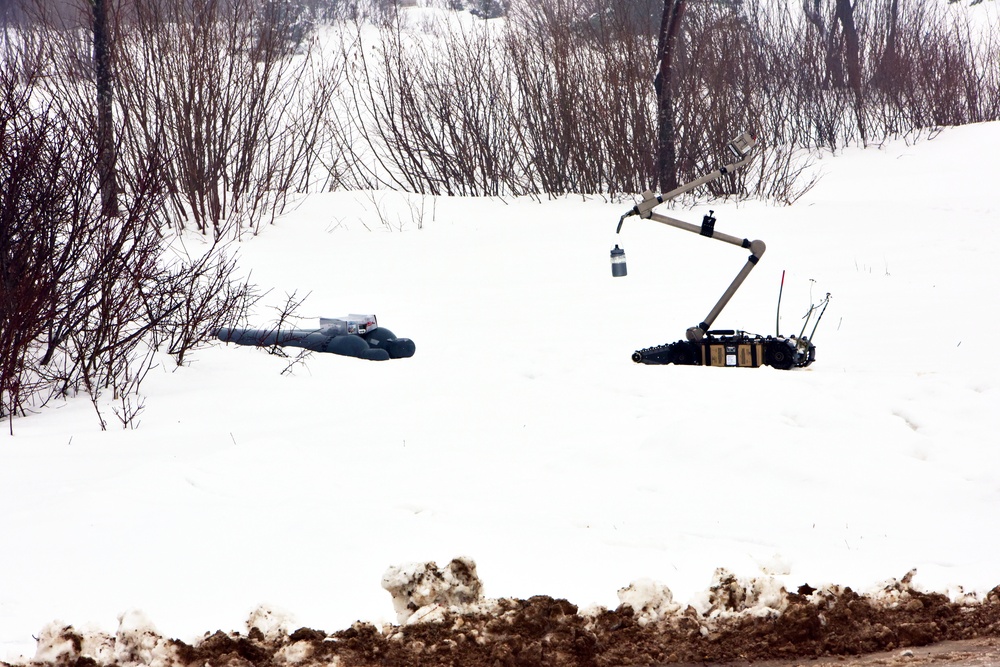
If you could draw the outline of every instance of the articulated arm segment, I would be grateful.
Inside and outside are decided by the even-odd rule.
[[[727,144],[727,149],[738,159],[730,164],[720,167],[705,175],[688,183],[682,185],[669,192],[656,196],[656,202],[647,208],[643,205],[650,203],[645,201],[637,207],[637,213],[642,217],[649,217],[644,213],[659,203],[663,203],[692,190],[704,184],[712,182],[726,174],[737,170],[749,161],[751,152],[757,142],[756,138],[748,132],[744,133]]]
[[[708,174],[659,196],[653,190],[643,193],[642,200],[620,218],[616,234],[620,232],[625,218],[635,215],[647,219],[745,248],[750,249],[752,253],[744,266],[705,319],[698,325],[687,330],[687,340],[699,341],[711,327],[715,320],[747,277],[767,248],[761,240],[752,241],[727,234],[715,232],[714,227],[716,220],[713,216],[714,211],[709,211],[709,215],[704,216],[701,226],[696,225],[661,214],[652,212],[655,207],[699,186],[713,181],[743,166],[750,158],[750,154],[756,143],[756,138],[749,133],[745,133],[729,142],[728,148],[736,159],[733,163],[718,168]]]
[[[645,218],[658,219],[652,213],[652,209],[658,205],[705,184],[716,180],[724,175],[740,168],[750,159],[750,155],[757,142],[757,138],[747,131],[730,141],[726,146],[737,160],[732,163],[718,168],[703,176],[662,195],[658,195],[652,191],[648,191],[643,194],[643,201],[621,216],[615,233],[620,233],[625,218],[635,215]],[[687,228],[680,225],[674,225],[683,228]]]
[[[702,227],[658,213],[652,213],[646,216],[650,220],[719,240],[735,245],[746,248],[750,248],[751,242],[744,238],[740,238],[727,234],[714,231],[714,226],[715,218],[711,216],[715,211],[710,211],[708,216],[704,216]]]
[[[696,341],[701,339],[710,328],[722,310],[745,280],[766,249],[764,242],[759,240],[752,241],[727,234],[714,231],[715,218],[711,216],[714,211],[710,211],[708,215],[704,217],[702,227],[657,213],[651,213],[647,216],[650,220],[695,233],[751,250],[751,254],[744,266],[705,319],[698,326],[689,328],[686,335],[688,340]]]
[[[705,319],[698,326],[689,328],[686,333],[687,340],[699,341],[711,327],[715,320],[747,277],[765,251],[766,247],[762,241],[756,240],[748,243],[752,253],[743,267]]]
[[[701,185],[714,181],[728,173],[737,170],[749,161],[752,148],[756,145],[756,138],[748,133],[744,134],[729,142],[728,148],[738,160],[727,165],[720,167],[701,177],[660,196],[660,202],[668,201]]]
[[[698,326],[689,328],[686,335],[688,340],[699,341],[711,327],[715,320],[747,277],[766,249],[764,242],[759,240],[752,240],[714,231],[715,219],[711,210],[703,219],[703,224],[700,226],[647,210],[643,217],[656,222],[718,240],[751,250],[751,254],[744,266],[705,319]],[[657,198],[648,191],[644,196],[644,203]]]

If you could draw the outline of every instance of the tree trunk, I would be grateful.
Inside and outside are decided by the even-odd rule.
[[[117,216],[120,212],[119,208],[116,166],[117,161],[112,112],[113,92],[110,47],[108,31],[108,0],[91,0],[93,11],[93,36],[94,60],[97,95],[97,125],[98,173],[102,203],[102,212],[107,216]]]
[[[837,0],[836,9],[836,15],[841,24],[846,44],[846,58],[848,78],[848,84],[854,94],[854,102],[857,124],[863,144],[867,144],[867,132],[864,111],[863,86],[860,59],[860,44],[856,26],[854,20],[854,8],[850,0]]]
[[[854,90],[857,95],[861,94],[862,86],[860,60],[860,43],[854,19],[854,9],[850,0],[837,0],[836,13],[842,27],[846,44],[846,60],[849,86]]]
[[[828,25],[820,0],[803,0],[802,6],[806,19],[816,28],[825,53],[824,63],[825,67],[823,80],[821,84],[823,89],[844,88],[845,82],[836,26],[837,16],[835,11]]]
[[[657,172],[658,186],[661,192],[666,192],[677,188],[676,130],[674,122],[673,95],[673,64],[676,48],[676,43],[687,0],[665,0],[657,50],[658,72],[654,83],[657,95],[657,115],[658,139]]]
[[[891,87],[893,77],[899,75],[897,38],[898,15],[899,9],[898,0],[890,0],[886,42],[875,76],[875,84],[884,89]]]

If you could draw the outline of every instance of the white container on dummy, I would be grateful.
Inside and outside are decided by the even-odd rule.
[[[362,335],[376,328],[377,322],[375,314],[350,314],[346,316],[331,318],[320,318],[320,327],[323,332],[332,335],[345,335],[349,334],[358,335]]]

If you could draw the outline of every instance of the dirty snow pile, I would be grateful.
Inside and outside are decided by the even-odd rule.
[[[729,618],[740,615],[764,617],[779,615],[787,606],[788,600],[784,586],[774,578],[768,576],[745,578],[738,577],[724,568],[717,568],[708,589],[687,607],[675,602],[671,589],[662,583],[645,578],[634,581],[618,591],[619,604],[630,607],[640,625],[668,622],[677,616],[694,614],[706,622],[716,618]],[[399,625],[424,622],[440,622],[459,615],[487,615],[495,613],[501,608],[497,601],[483,597],[484,587],[477,574],[475,562],[468,557],[454,558],[444,569],[431,562],[410,564],[391,568],[384,575],[382,585],[392,596]],[[580,611],[583,616],[595,616],[607,610],[599,606],[592,606]]]
[[[92,660],[100,665],[116,665],[137,664],[153,667],[167,667],[180,663],[174,645],[158,633],[152,622],[142,611],[131,610],[119,616],[119,626],[115,635],[111,636],[97,630],[78,629],[58,621],[46,625],[39,634],[33,663],[57,665],[71,665],[84,658]]]
[[[493,616],[506,621],[516,606],[504,606],[501,600],[485,598],[474,560],[460,556],[441,568],[434,561],[389,567],[383,576],[382,587],[391,594],[399,625],[387,624],[380,630],[389,640],[404,640],[401,628],[418,623],[451,624],[453,630],[465,629],[481,643],[489,641],[489,630],[476,631],[462,619]],[[718,622],[744,616],[776,618],[789,606],[789,595],[776,579],[769,576],[741,578],[722,568],[717,568],[711,584],[694,605],[683,606],[675,602],[669,587],[649,579],[640,579],[617,591],[621,610],[630,611],[639,626],[674,625],[682,621],[696,621],[703,637],[715,629]],[[39,634],[32,665],[57,667],[91,661],[98,666],[118,666],[179,667],[188,663],[175,641],[163,637],[143,611],[131,610],[120,615],[118,631],[112,636],[97,630],[79,629],[57,621],[46,625]],[[271,659],[274,664],[303,665],[317,664],[313,648],[296,636],[314,637],[297,629],[290,613],[261,605],[250,614],[243,631],[229,633],[230,639],[254,638],[259,644],[277,647]],[[901,578],[885,581],[867,597],[874,605],[889,607],[918,605],[912,580],[915,570]],[[830,608],[845,591],[841,586],[828,586],[810,591],[805,598],[819,609]],[[608,610],[595,606],[579,612],[581,617],[592,620]],[[211,641],[219,636],[206,633],[201,642]],[[969,595],[964,603],[973,604],[980,601]],[[326,636],[326,641],[337,641],[333,636]]]
[[[382,587],[392,595],[393,604],[399,625],[440,620],[448,614],[488,612],[490,606],[484,606],[483,587],[476,571],[475,563],[470,558],[455,558],[442,569],[433,562],[412,564],[390,568],[383,576]]]

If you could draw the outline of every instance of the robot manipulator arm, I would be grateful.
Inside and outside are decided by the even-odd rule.
[[[737,169],[749,162],[753,148],[757,145],[757,138],[749,132],[744,132],[728,142],[727,148],[736,160],[729,164],[722,166],[703,176],[664,194],[658,194],[651,190],[644,192],[641,200],[621,217],[617,225],[616,234],[620,233],[625,218],[637,215],[644,219],[649,219],[710,237],[748,247],[748,241],[725,235],[713,233],[715,220],[711,212],[703,218],[702,226],[698,226],[659,214],[652,210],[659,205],[704,184],[712,182]]]
[[[765,244],[759,240],[754,241],[718,232],[714,228],[716,220],[712,210],[704,217],[700,226],[657,213],[652,210],[660,204],[706,183],[716,180],[724,175],[741,167],[750,159],[750,154],[757,142],[756,138],[747,131],[729,142],[727,147],[736,159],[733,163],[717,168],[710,173],[662,195],[649,191],[643,193],[642,200],[622,216],[619,221],[616,233],[620,233],[625,218],[635,215],[647,219],[749,249],[751,254],[744,266],[702,323],[687,330],[687,340],[700,340],[749,274],[765,251]],[[617,244],[612,252],[613,276],[626,276],[624,253]]]
[[[757,138],[749,132],[745,132],[728,142],[727,148],[736,160],[731,163],[717,168],[704,176],[682,185],[664,194],[657,194],[651,190],[643,193],[643,199],[622,217],[622,221],[632,215],[638,215],[642,218],[652,218],[652,210],[660,204],[675,198],[702,185],[717,180],[723,176],[740,168],[749,161],[751,152],[757,143]],[[620,220],[618,228],[619,233],[622,224]]]

